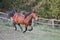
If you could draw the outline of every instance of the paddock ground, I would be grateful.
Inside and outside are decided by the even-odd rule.
[[[26,33],[22,33],[19,28],[20,27],[16,27],[19,29],[16,31],[15,32],[14,27],[4,26],[6,25],[0,25],[0,40],[60,40],[60,28],[53,28],[50,26],[51,27],[44,25],[38,25],[33,27],[33,31],[29,32],[28,30]],[[24,28],[24,27],[23,26],[23,28]]]

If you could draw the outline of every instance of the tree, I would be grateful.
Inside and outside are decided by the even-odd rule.
[[[41,17],[48,18],[52,18],[59,19],[60,17],[60,6],[59,8],[60,4],[60,0],[42,0],[40,3],[39,1],[37,6],[35,6],[36,11],[37,9],[40,16]]]

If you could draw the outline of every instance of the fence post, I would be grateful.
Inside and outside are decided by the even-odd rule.
[[[34,26],[34,19],[32,19],[32,26]]]
[[[52,21],[52,26],[54,29],[54,19],[50,20]]]

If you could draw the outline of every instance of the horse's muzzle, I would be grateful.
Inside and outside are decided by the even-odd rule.
[[[37,21],[38,19],[39,18],[34,19]]]

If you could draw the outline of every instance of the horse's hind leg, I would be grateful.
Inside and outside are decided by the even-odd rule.
[[[22,32],[23,30],[20,24],[18,24],[21,30]]]
[[[14,22],[13,24],[15,28],[15,32],[17,29],[16,24]]]
[[[27,30],[27,26],[25,26],[25,31],[23,31],[24,34]]]

